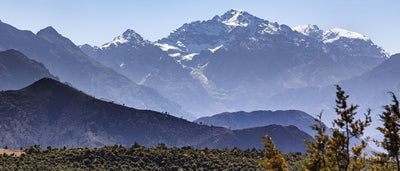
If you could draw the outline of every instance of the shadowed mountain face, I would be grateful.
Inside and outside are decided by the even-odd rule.
[[[286,126],[293,125],[310,135],[315,135],[314,131],[309,127],[315,124],[314,118],[308,114],[304,112],[296,110],[288,110],[286,111],[260,111],[246,112],[242,111],[229,113],[229,112],[218,114],[208,117],[203,117],[196,120],[193,122],[209,125],[220,126],[233,129],[240,129],[256,127],[264,126],[273,124]]]
[[[0,52],[0,90],[4,90],[19,89],[24,87],[44,77],[50,77],[48,78],[59,79],[49,73],[48,69],[42,64],[28,58],[20,52],[16,50],[8,50],[6,51]]]
[[[288,147],[299,148],[299,144],[304,146],[304,142],[299,141],[295,137],[299,136],[303,136],[308,137],[309,135],[314,136],[317,132],[311,129],[311,126],[317,124],[314,118],[310,115],[304,112],[297,110],[280,110],[276,111],[260,111],[246,112],[242,111],[236,112],[227,112],[219,114],[214,115],[209,117],[203,117],[196,120],[194,122],[203,124],[207,125],[220,126],[236,130],[233,132],[238,132],[237,136],[243,140],[248,138],[242,138],[246,136],[252,136],[261,135],[262,129],[268,128],[268,135],[282,135],[277,137],[280,142],[286,143],[287,144],[280,144],[280,145],[284,147]],[[350,143],[360,144],[362,140],[353,138]],[[326,135],[331,135],[332,131],[328,128],[326,131]],[[282,130],[277,130],[283,126],[286,131]],[[369,146],[367,146],[368,151],[369,150],[373,149]],[[292,142],[298,141],[297,143],[287,143],[293,141]],[[250,135],[250,131],[256,134]],[[284,139],[289,141],[281,141]],[[302,134],[303,131],[306,135]],[[226,144],[230,144],[227,141]],[[257,128],[259,132],[257,133]],[[278,139],[273,140],[278,141]],[[292,140],[288,140],[292,138]],[[275,144],[278,146],[279,144]],[[276,130],[278,131],[271,131]]]
[[[48,27],[35,34],[29,31],[25,31],[19,30],[7,24],[0,22],[0,50],[15,49],[23,53],[32,59],[44,64],[48,68],[50,72],[60,78],[60,80],[67,82],[87,93],[95,96],[99,98],[103,98],[138,108],[165,111],[180,116],[191,117],[185,116],[186,112],[183,111],[178,104],[169,100],[162,96],[155,90],[144,86],[138,85],[122,75],[90,58],[68,39],[59,34],[54,28]]]
[[[131,145],[134,141],[147,146],[154,146],[161,142],[169,146],[176,146],[213,147],[217,148],[234,147],[246,148],[261,147],[261,137],[269,132],[276,143],[278,148],[285,152],[292,151],[304,151],[304,146],[294,147],[286,145],[290,142],[300,142],[311,137],[294,127],[285,127],[281,126],[263,127],[232,131],[226,128],[201,125],[162,113],[145,110],[139,110],[115,104],[111,102],[100,101],[77,90],[52,79],[44,78],[25,88],[15,91],[5,91],[0,93],[0,137],[0,144],[5,144],[12,148],[22,147],[34,144],[45,146],[50,145],[59,147],[65,145],[69,147],[83,146],[96,147],[113,144]],[[280,137],[280,135],[290,135],[290,137]]]
[[[269,126],[250,128],[239,130],[234,130],[233,132],[211,138],[205,146],[215,148],[230,148],[237,147],[242,149],[253,148],[264,149],[262,141],[253,141],[256,140],[261,140],[264,135],[267,134],[272,137],[272,139],[278,149],[282,152],[286,153],[295,151],[305,153],[305,140],[312,140],[311,136],[294,126],[269,125]],[[301,151],[298,150],[301,149]]]

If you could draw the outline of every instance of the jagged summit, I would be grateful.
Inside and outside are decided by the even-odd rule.
[[[282,25],[282,26],[275,22],[271,22],[259,18],[241,10],[234,10],[232,9],[221,15],[217,15],[210,20],[189,22],[183,25],[177,29],[171,32],[169,36],[158,41],[157,43],[169,48],[164,48],[166,52],[172,49],[179,49],[177,50],[171,51],[173,57],[177,55],[179,56],[178,53],[182,55],[180,59],[192,59],[193,55],[207,49],[214,49],[222,45],[226,47],[237,38],[245,36],[258,37],[261,35],[272,34],[276,34],[282,31],[283,32],[292,31],[289,27]],[[190,57],[184,57],[188,55]]]
[[[133,30],[131,29],[127,29],[124,33],[114,38],[113,41],[107,43],[99,47],[100,48],[107,48],[111,46],[117,46],[122,44],[137,45],[141,45],[145,43],[148,43],[148,41],[143,39],[143,37],[141,36]]]
[[[134,40],[143,41],[143,40],[142,36],[141,36],[133,30],[132,29],[128,29],[120,36],[123,38],[129,41],[130,40]]]
[[[265,21],[261,19],[250,14],[249,13],[242,10],[231,9],[224,14],[220,16],[216,16],[212,19],[218,21],[230,26],[236,26],[247,27],[248,25],[253,23],[257,21]]]

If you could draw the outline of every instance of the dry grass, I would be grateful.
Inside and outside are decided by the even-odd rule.
[[[24,153],[23,150],[18,150],[4,149],[0,149],[0,154],[4,154],[5,153],[9,155],[13,154],[13,152],[15,156],[19,156]]]

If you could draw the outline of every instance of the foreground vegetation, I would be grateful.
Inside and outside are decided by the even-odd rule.
[[[261,150],[253,149],[243,150],[235,148],[230,150],[228,149],[196,149],[192,147],[168,148],[162,143],[155,147],[147,147],[135,144],[128,148],[123,146],[117,145],[91,149],[89,148],[73,148],[69,149],[63,148],[59,149],[50,147],[50,146],[43,150],[40,146],[27,147],[24,154],[18,157],[6,154],[0,155],[0,170],[263,170],[259,165],[259,161],[264,157],[265,150]],[[299,153],[289,153],[284,155],[289,167],[294,169],[304,157]]]

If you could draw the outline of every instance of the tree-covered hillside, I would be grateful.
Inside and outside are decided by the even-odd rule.
[[[24,154],[19,157],[8,155],[0,155],[0,170],[261,170],[258,164],[265,151],[253,149],[242,150],[237,148],[231,149],[212,149],[206,148],[202,149],[198,149],[191,147],[171,148],[167,148],[164,144],[160,144],[155,147],[149,148],[136,143],[128,148],[120,145],[106,146],[99,148],[73,148],[69,149],[63,148],[53,148],[49,146],[44,150],[39,146],[27,147]],[[289,153],[285,155],[290,169],[294,170],[296,163],[305,157],[299,153]]]

